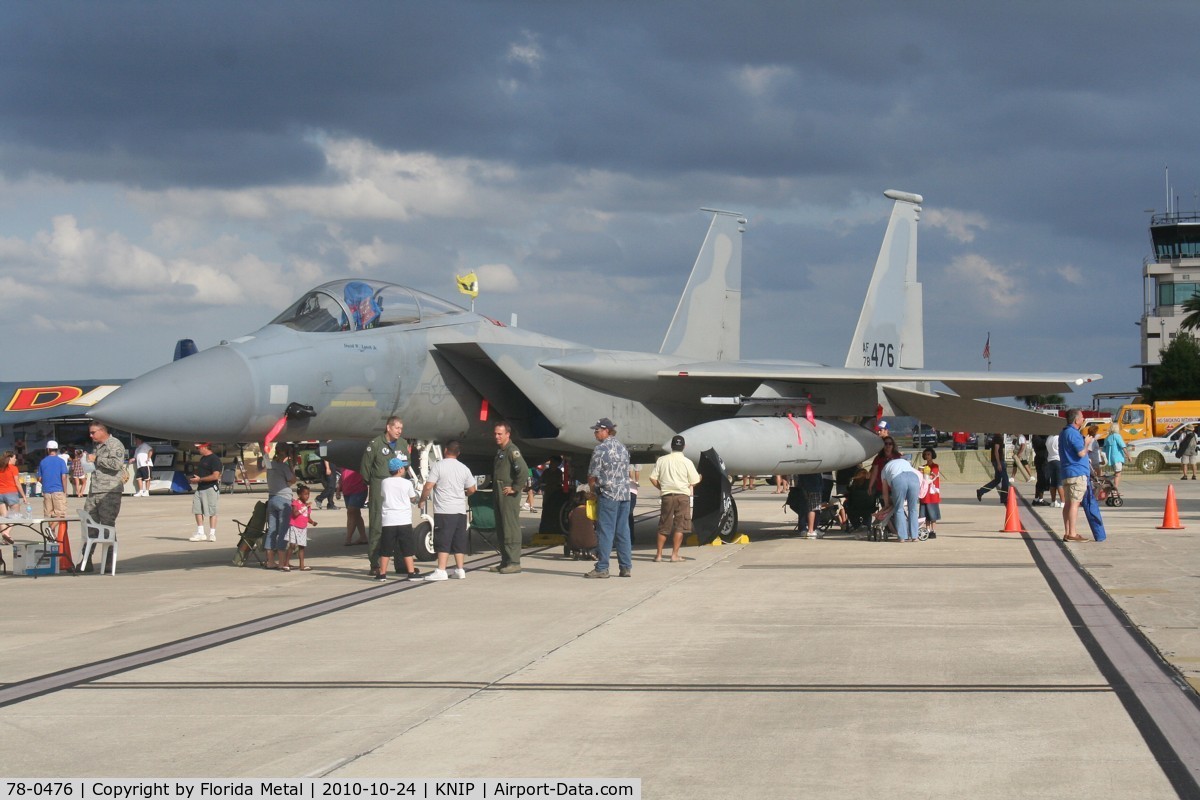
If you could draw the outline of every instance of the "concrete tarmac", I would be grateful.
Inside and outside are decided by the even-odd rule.
[[[640,777],[645,798],[783,797],[1162,798],[1195,796],[1197,773],[1186,743],[1200,738],[1194,683],[1200,668],[1200,638],[1197,634],[1200,483],[1175,481],[1185,531],[1158,531],[1167,478],[1126,480],[1124,509],[1105,509],[1109,542],[1062,546],[1058,510],[1022,508],[1025,535],[999,532],[1005,516],[994,495],[979,503],[970,484],[948,484],[936,541],[870,543],[839,534],[811,541],[789,537],[796,518],[767,487],[737,495],[742,525],[752,544],[686,548],[685,563],[652,563],[652,522],[640,523],[632,578],[585,581],[588,564],[563,559],[561,548],[527,549],[520,576],[486,573],[495,555],[476,555],[466,581],[377,585],[367,580],[364,548],[342,547],[344,512],[319,510],[309,549],[309,573],[233,567],[234,517],[245,520],[260,495],[224,495],[217,544],[187,542],[194,529],[187,497],[126,498],[119,520],[119,574],[0,578],[0,750],[5,774],[29,777]],[[1092,627],[1147,636],[1155,674],[1129,677]],[[1074,606],[1067,596],[1091,576],[1102,599]],[[1129,615],[1118,625],[1098,621],[1111,599]],[[1087,568],[1081,578],[1055,576],[1054,560]],[[1149,710],[1161,697],[1177,717],[1160,725]],[[654,492],[644,491],[640,511],[655,508]]]

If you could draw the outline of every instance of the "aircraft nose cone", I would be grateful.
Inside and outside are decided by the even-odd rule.
[[[96,405],[91,414],[93,418],[127,431],[174,440],[233,442],[245,440],[248,426],[255,409],[254,379],[247,361],[230,347],[217,347],[163,366],[126,384]]]

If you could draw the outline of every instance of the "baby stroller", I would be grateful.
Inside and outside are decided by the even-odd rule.
[[[886,541],[889,536],[896,537],[895,531],[891,530],[889,523],[892,517],[890,513],[885,517],[880,519],[877,512],[870,517],[870,526],[867,537],[868,541]],[[924,516],[918,516],[918,530],[917,539],[922,542],[929,538],[929,530]]]
[[[836,528],[843,531],[850,531],[850,526],[843,509],[843,499],[837,495],[831,497],[830,502],[822,504],[818,513],[817,526],[820,531],[827,532]]]
[[[801,480],[797,479],[789,490],[783,505],[798,515],[796,527],[797,533],[806,530],[807,515],[809,510],[807,494]],[[816,529],[822,535],[836,527],[846,529],[841,518],[842,500],[834,496],[829,503],[822,503],[817,506]]]
[[[1095,470],[1093,474],[1093,489],[1098,500],[1103,502],[1110,507],[1122,507],[1124,501],[1112,478],[1099,470]]]

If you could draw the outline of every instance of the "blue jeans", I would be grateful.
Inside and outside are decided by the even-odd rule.
[[[1006,503],[1007,499],[1007,495],[1010,487],[1009,477],[1005,465],[1001,464],[997,468],[994,464],[995,474],[994,479],[980,488],[984,492],[998,487],[1001,503]]]
[[[594,567],[598,571],[605,571],[609,570],[610,556],[615,542],[617,551],[618,565],[622,568],[631,569],[631,543],[629,525],[629,500],[618,501],[601,495],[598,500],[598,517],[596,528],[598,547],[598,557]]]
[[[918,538],[918,515],[920,478],[915,473],[905,472],[894,478],[891,484],[891,490],[893,506],[893,523],[899,537],[902,541]]]
[[[277,495],[269,498],[267,506],[268,516],[264,549],[269,550],[284,550],[287,546],[285,539],[286,534],[290,525],[291,513],[291,500],[285,496]]]

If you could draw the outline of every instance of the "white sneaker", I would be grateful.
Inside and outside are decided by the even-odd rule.
[[[188,541],[197,542],[208,541],[207,535],[203,533],[197,533],[190,537]]]
[[[455,579],[462,580],[466,578],[466,573],[465,569],[461,568],[455,568],[454,571],[453,576]]]
[[[425,576],[425,581],[444,581],[448,579],[447,571],[440,569],[435,569]]]
[[[521,510],[526,511],[530,511],[531,509],[530,505],[527,503],[522,503],[521,506]]]
[[[1063,508],[1064,504],[1060,501],[1055,501],[1052,503],[1052,507],[1057,508]]]
[[[215,534],[211,533],[207,536],[207,541],[210,542],[216,542],[216,538]]]

